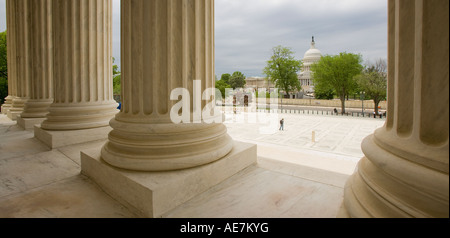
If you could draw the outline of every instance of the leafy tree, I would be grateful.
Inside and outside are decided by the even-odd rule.
[[[274,83],[276,87],[282,89],[285,93],[289,95],[293,91],[301,89],[300,81],[298,79],[297,73],[301,68],[302,64],[301,60],[296,60],[293,55],[294,53],[290,48],[281,46],[277,46],[272,49],[273,53],[271,57],[267,62],[267,65],[264,69],[263,73]]]
[[[335,92],[333,88],[329,85],[323,84],[321,85],[316,85],[314,88],[314,94],[315,98],[320,99],[330,100],[334,98]]]
[[[365,95],[369,96],[374,102],[375,106],[374,110],[376,115],[379,115],[378,108],[379,102],[386,99],[387,93],[387,61],[380,59],[373,64],[369,64],[363,71],[360,75],[355,76],[355,79],[358,84],[360,89],[365,92]]]
[[[6,41],[7,32],[5,31],[0,33],[0,77],[7,79],[7,39]]]
[[[342,114],[345,114],[345,100],[351,91],[355,90],[357,86],[354,76],[360,74],[363,67],[361,64],[362,60],[361,55],[357,54],[343,52],[338,55],[330,56],[332,55],[325,55],[316,63],[311,66],[312,76],[315,87],[324,88],[333,88],[341,101]]]
[[[4,98],[8,96],[8,83],[7,78],[8,80],[7,69],[7,41],[6,39],[7,31],[0,33],[0,104],[4,103],[3,102]]]
[[[215,82],[215,88],[219,89],[220,93],[221,91],[222,98],[225,98],[225,89],[227,88],[231,88],[231,86],[224,81],[222,80],[220,80]]]
[[[231,76],[228,84],[234,89],[238,88],[242,88],[244,87],[246,83],[245,79],[245,75],[242,73],[238,71],[235,71]]]
[[[227,84],[229,84],[229,80],[231,77],[231,75],[227,73],[221,75],[221,79],[220,80]]]
[[[113,94],[116,95],[120,95],[121,93],[121,76],[120,74],[113,76]]]
[[[121,74],[120,73],[119,69],[118,71],[118,66],[115,64],[113,66],[113,75]],[[115,58],[113,56],[113,63],[115,63]]]
[[[120,95],[121,93],[121,75],[119,69],[118,71],[118,67],[115,63],[113,66],[113,94],[116,95]],[[113,63],[115,62],[115,58],[113,56]]]

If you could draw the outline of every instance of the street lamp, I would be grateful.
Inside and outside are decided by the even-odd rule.
[[[362,103],[362,113],[364,117],[364,106],[365,92],[363,91],[360,92],[360,96]]]

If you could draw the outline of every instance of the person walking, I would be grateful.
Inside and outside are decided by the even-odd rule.
[[[283,117],[281,121],[280,119],[280,126],[279,130],[283,130],[284,132],[284,119]]]

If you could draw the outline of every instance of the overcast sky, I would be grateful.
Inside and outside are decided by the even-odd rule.
[[[302,59],[304,54],[310,47],[311,37],[315,36],[316,46],[323,54],[335,55],[341,52],[358,53],[362,55],[364,60],[374,61],[380,58],[387,59],[387,0],[215,0],[215,69],[219,79],[221,74],[241,71],[247,76],[263,76],[262,71],[271,55],[271,49],[278,45],[289,47],[294,51],[297,59]],[[113,55],[116,59],[116,63],[120,64],[120,0],[113,0]],[[0,0],[0,33],[6,29],[5,0]]]

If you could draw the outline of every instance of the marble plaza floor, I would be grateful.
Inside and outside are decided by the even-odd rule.
[[[363,156],[360,145],[362,139],[384,124],[383,119],[336,116],[285,114],[270,115],[260,114],[259,117],[273,118],[275,129],[265,130],[267,123],[252,119],[252,113],[239,112],[234,115],[228,113],[225,122],[229,133],[236,141],[257,144],[258,163],[250,166],[214,187],[163,215],[168,218],[214,218],[218,217],[235,218],[322,218],[335,217],[340,207],[343,197],[343,189],[346,179],[352,174],[359,159]],[[72,218],[88,218],[92,217],[133,218],[134,214],[104,192],[92,181],[80,173],[80,151],[95,148],[100,149],[105,141],[101,140],[51,150],[34,138],[32,130],[23,130],[5,116],[0,114],[0,218],[16,217],[43,218],[51,217]],[[278,121],[285,118],[285,131],[278,131]],[[248,116],[242,122],[242,115]]]

